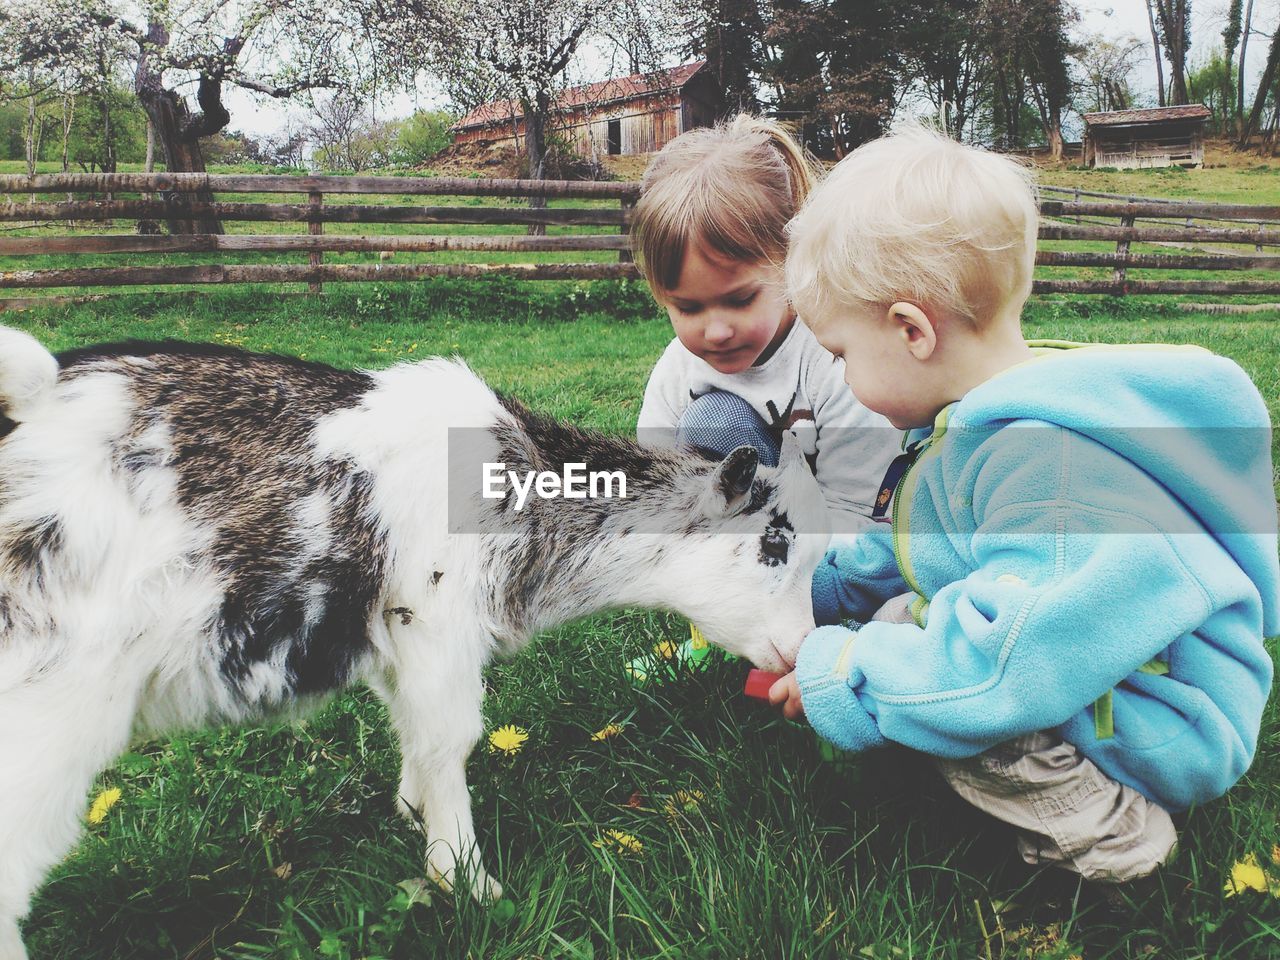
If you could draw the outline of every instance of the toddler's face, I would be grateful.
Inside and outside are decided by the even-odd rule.
[[[859,401],[867,408],[884,416],[899,430],[931,425],[939,407],[921,375],[918,364],[913,364],[901,330],[882,308],[869,304],[848,311],[836,318],[806,319],[815,337],[822,346],[845,361],[845,379]]]
[[[746,370],[767,352],[771,353],[787,334],[794,318],[784,294],[780,269],[764,263],[744,263],[706,254],[694,243],[686,251],[677,285],[665,293],[665,305],[677,336],[684,346],[719,372],[732,375]]]

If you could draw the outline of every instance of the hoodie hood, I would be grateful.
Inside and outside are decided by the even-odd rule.
[[[994,430],[1018,421],[1049,423],[1087,437],[1129,461],[1168,490],[1197,521],[1202,530],[1173,529],[1168,534],[1206,532],[1222,544],[1258,586],[1264,602],[1264,629],[1269,636],[1280,632],[1280,561],[1277,556],[1277,514],[1271,453],[1271,426],[1265,402],[1245,372],[1234,362],[1198,347],[1154,345],[1078,345],[1055,341],[1031,341],[1037,356],[1004,372],[970,391],[950,409],[947,429]]]

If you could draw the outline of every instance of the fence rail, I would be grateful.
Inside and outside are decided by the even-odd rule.
[[[301,256],[306,262],[142,264],[0,270],[0,290],[254,283],[306,283],[313,292],[332,282],[410,281],[433,277],[515,276],[531,279],[618,279],[638,277],[629,234],[639,184],[491,179],[189,174],[0,175],[0,222],[29,235],[0,235],[0,257],[222,254]],[[1036,293],[1103,294],[1280,294],[1280,207],[1182,201],[1101,193],[1049,186],[1042,188],[1040,240],[1115,244],[1114,250],[1039,249]],[[377,255],[459,253],[614,253],[617,261],[497,263],[390,262],[324,263],[325,253]],[[508,227],[521,231],[504,234],[326,232],[326,226],[366,225]],[[273,233],[171,232],[177,227],[224,222],[277,224],[306,231]],[[530,205],[458,203],[408,204],[408,197],[505,199]],[[1129,276],[1142,271],[1204,271],[1206,279]],[[118,221],[137,221],[138,233],[93,233]],[[0,301],[0,306],[28,306],[38,297]],[[533,232],[604,227],[615,232]],[[170,223],[170,235],[155,234],[157,220]],[[576,200],[587,204],[548,207],[547,202]],[[362,202],[360,198],[381,196],[386,203]],[[57,228],[60,234],[33,233],[45,227]],[[264,200],[261,195],[283,196],[281,203]]]
[[[80,174],[0,175],[0,193],[50,193],[83,192],[99,193],[142,192],[314,193],[502,197],[636,200],[639,196],[640,184],[631,182],[576,181],[476,178],[433,178],[338,176],[292,176],[273,174],[250,175],[194,173],[121,174]]]

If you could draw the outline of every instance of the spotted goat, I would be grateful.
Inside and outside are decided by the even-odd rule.
[[[27,334],[0,326],[0,785],[0,960],[24,958],[18,923],[45,874],[75,843],[81,811],[93,779],[136,738],[302,712],[342,688],[365,683],[385,701],[402,752],[401,811],[425,826],[426,873],[446,887],[465,880],[480,900],[502,895],[478,859],[464,762],[482,733],[482,668],[496,656],[514,654],[541,629],[621,605],[674,610],[693,621],[711,641],[768,669],[782,669],[812,625],[809,582],[825,546],[825,506],[797,445],[789,443],[778,469],[759,468],[754,450],[741,447],[719,464],[690,451],[660,450],[564,425],[493,392],[461,362],[435,358],[369,373],[211,345],[130,342],[77,349],[54,356]],[[626,475],[627,497],[593,499],[485,498],[475,462],[499,462],[522,473],[577,462]],[[469,454],[450,448],[470,436]]]

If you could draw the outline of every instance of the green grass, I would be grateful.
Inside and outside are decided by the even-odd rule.
[[[1210,165],[1198,170],[1178,167],[1134,170],[1095,169],[1067,166],[1040,169],[1039,179],[1043,183],[1098,192],[1154,197],[1167,197],[1205,202],[1236,203],[1254,205],[1280,205],[1280,166],[1275,161],[1241,155],[1231,157],[1231,165],[1216,166]]]
[[[101,778],[124,796],[44,886],[25,930],[34,958],[454,958],[1023,958],[1280,958],[1280,901],[1253,893],[1225,899],[1222,886],[1233,862],[1251,852],[1267,859],[1280,838],[1280,712],[1271,705],[1254,769],[1229,796],[1192,813],[1160,890],[1124,916],[1067,897],[1050,906],[1016,862],[1011,834],[955,799],[921,759],[901,750],[874,751],[843,770],[820,761],[810,734],[740,696],[743,663],[718,662],[706,673],[637,692],[624,679],[622,663],[686,628],[669,615],[626,611],[570,625],[539,638],[523,656],[489,670],[486,728],[514,722],[530,731],[525,749],[510,759],[478,749],[468,767],[486,862],[507,886],[511,906],[493,910],[437,893],[417,904],[400,884],[420,876],[423,848],[412,827],[392,814],[399,762],[381,707],[359,690],[301,725],[215,731],[142,744]],[[349,366],[378,366],[427,354],[460,354],[492,383],[537,407],[610,432],[631,431],[648,370],[671,335],[669,326],[636,286],[457,283],[331,290],[322,297],[265,297],[254,291],[135,296],[7,316],[55,349],[129,336],[217,340]],[[1276,319],[1197,317],[1124,301],[1038,302],[1027,311],[1027,336],[1120,342],[1198,342],[1234,358],[1253,375],[1275,413],[1280,402]],[[595,845],[607,829],[632,834],[645,845],[638,857]],[[664,807],[677,790],[702,795],[695,807],[670,816]],[[589,736],[611,722],[626,732],[599,743]]]

